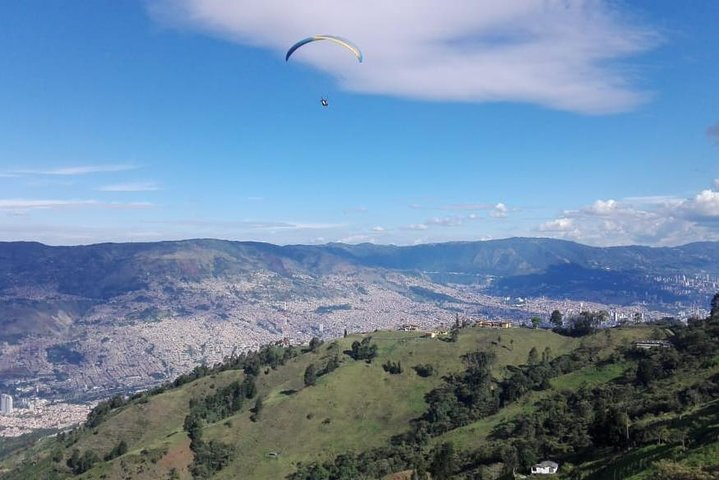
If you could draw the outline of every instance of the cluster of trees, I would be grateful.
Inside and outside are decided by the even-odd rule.
[[[309,351],[316,353],[318,352],[320,348],[323,343],[323,341],[317,337],[314,337],[310,340],[309,345]]]
[[[608,450],[627,451],[650,444],[686,446],[691,443],[712,442],[714,437],[707,436],[706,425],[719,419],[719,413],[714,405],[688,414],[691,408],[719,398],[719,373],[690,382],[676,380],[690,378],[703,369],[715,367],[717,363],[716,350],[719,345],[719,309],[707,319],[691,321],[686,328],[677,328],[671,341],[676,348],[657,348],[648,350],[621,348],[621,353],[601,362],[619,362],[630,366],[625,375],[614,382],[572,392],[559,392],[538,402],[531,413],[519,416],[495,429],[491,436],[492,443],[458,465],[456,471],[470,472],[500,460],[507,471],[526,468],[543,458],[571,459],[580,462],[598,458],[596,453]],[[564,371],[600,362],[594,351],[584,348],[549,362],[549,366]],[[627,464],[605,465],[601,478],[623,478],[646,468],[637,462]],[[655,467],[658,478],[671,478],[665,476],[692,469],[675,464]],[[711,477],[708,469],[695,469],[688,477],[670,477],[697,480]],[[520,369],[526,376],[547,362],[533,366],[525,366]]]
[[[413,368],[417,374],[421,377],[425,378],[433,375],[435,370],[434,369],[433,365],[429,364],[418,364],[413,367]]]
[[[81,456],[78,449],[74,449],[70,457],[65,464],[69,467],[73,474],[78,475],[87,471],[93,467],[100,459],[98,455],[93,451],[87,449]]]
[[[563,319],[561,313],[555,310],[550,317],[550,320],[554,326],[553,331],[560,334],[575,337],[580,337],[592,334],[596,332],[601,324],[609,319],[609,312],[602,310],[598,311],[586,311],[582,312],[578,315],[573,316],[567,319]]]
[[[210,423],[216,422],[232,415],[242,408],[245,400],[254,398],[257,394],[257,390],[254,376],[246,376],[242,382],[235,381],[224,387],[219,389],[214,393],[203,398],[190,400],[190,411],[189,416],[196,417]]]
[[[193,478],[203,479],[210,478],[214,472],[218,471],[225,467],[231,461],[234,454],[234,450],[231,445],[216,441],[205,442],[202,438],[202,430],[204,423],[200,416],[192,413],[185,418],[184,425],[184,429],[187,433],[190,440],[190,448],[193,453],[193,462],[190,468]]]
[[[387,360],[389,361],[385,362],[382,366],[385,372],[387,372],[391,374],[401,374],[403,371],[401,364],[401,362],[395,362]]]
[[[415,441],[424,441],[427,436],[434,436],[483,417],[493,414],[499,409],[500,403],[496,380],[492,377],[491,367],[496,358],[493,352],[476,351],[467,354],[462,357],[466,366],[466,370],[459,374],[451,374],[445,377],[445,383],[439,387],[429,392],[425,397],[428,407],[424,414],[414,425],[413,436]]]
[[[191,471],[194,478],[208,478],[229,464],[235,454],[233,446],[214,440],[206,442],[202,439],[202,429],[205,423],[217,422],[232,415],[240,410],[248,399],[257,398],[256,378],[264,367],[276,368],[299,354],[299,348],[268,345],[258,350],[231,357],[224,362],[211,368],[197,367],[189,377],[195,379],[229,369],[242,369],[246,376],[242,382],[236,381],[203,398],[190,400],[190,411],[184,422],[184,428],[191,440],[190,447],[194,456]],[[252,410],[251,420],[257,421],[263,408],[262,399],[258,397]],[[315,344],[318,349],[321,343]]]
[[[551,388],[550,379],[557,376],[572,372],[591,364],[596,358],[598,349],[584,346],[568,354],[553,358],[550,347],[545,347],[541,355],[541,360],[537,349],[533,346],[528,355],[527,364],[515,367],[508,367],[511,372],[509,376],[500,382],[500,397],[501,405],[505,406],[517,400],[527,393],[533,390],[537,391]]]
[[[351,350],[347,352],[353,359],[358,360],[365,360],[369,362],[376,357],[377,353],[377,344],[371,344],[371,337],[367,336],[360,341],[355,341],[352,343]]]
[[[338,368],[340,364],[340,361],[338,355],[332,355],[328,360],[326,364],[321,368],[317,368],[315,364],[311,364],[305,369],[304,376],[304,382],[305,386],[310,386],[315,385],[317,378],[330,373]]]
[[[108,416],[112,410],[119,408],[125,405],[127,402],[126,398],[122,395],[116,395],[108,400],[99,402],[90,412],[85,423],[86,428],[94,428],[103,422]]]
[[[125,440],[120,440],[116,446],[102,458],[106,461],[108,461],[118,457],[125,454],[128,450],[128,446]]]
[[[300,354],[301,350],[296,346],[264,345],[259,350],[246,352],[226,357],[223,361],[212,366],[202,365],[196,366],[191,372],[178,376],[174,381],[162,385],[144,393],[146,397],[162,393],[170,389],[178,387],[204,377],[229,370],[241,370],[250,375],[258,375],[263,365],[274,369]]]
[[[358,454],[350,453],[338,455],[334,460],[320,463],[299,464],[296,471],[287,477],[290,480],[350,480],[382,478],[390,474],[406,469],[410,466],[419,465],[426,471],[425,461],[425,452],[417,445],[403,444],[370,450]]]

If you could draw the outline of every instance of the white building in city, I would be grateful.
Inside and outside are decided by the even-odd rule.
[[[5,415],[9,415],[13,413],[13,400],[11,395],[5,394],[0,394],[0,414]]]

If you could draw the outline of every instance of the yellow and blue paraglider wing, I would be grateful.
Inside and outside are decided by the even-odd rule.
[[[356,57],[360,63],[363,61],[363,55],[359,48],[349,41],[340,37],[329,35],[315,35],[299,41],[292,46],[287,52],[286,57],[286,61],[288,61],[290,57],[296,50],[305,45],[314,41],[325,40],[331,41],[350,50]]]

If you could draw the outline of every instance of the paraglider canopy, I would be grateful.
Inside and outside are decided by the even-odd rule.
[[[331,35],[315,35],[299,41],[292,46],[286,53],[286,61],[288,61],[291,55],[299,48],[309,43],[322,40],[327,40],[335,43],[347,49],[354,54],[360,63],[363,61],[363,55],[359,48],[351,42],[343,38]]]

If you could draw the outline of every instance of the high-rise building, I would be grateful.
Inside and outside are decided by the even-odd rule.
[[[5,394],[0,394],[0,414],[9,415],[13,413],[13,400],[11,395]]]

